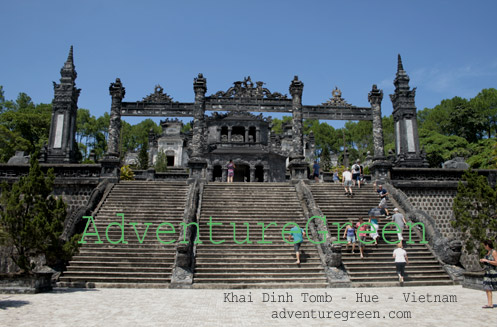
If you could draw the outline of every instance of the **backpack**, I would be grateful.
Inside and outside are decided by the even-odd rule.
[[[354,164],[352,168],[352,169],[356,175],[357,174],[360,173],[360,166],[356,164]]]

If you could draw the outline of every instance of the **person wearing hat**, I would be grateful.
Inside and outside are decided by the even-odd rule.
[[[400,241],[404,240],[403,239],[402,233],[404,228],[407,223],[403,214],[399,212],[399,210],[398,208],[394,208],[394,213],[392,216],[392,221],[395,223],[399,226],[400,233],[397,234]]]

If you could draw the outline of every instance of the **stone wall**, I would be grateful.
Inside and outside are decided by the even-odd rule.
[[[452,209],[453,201],[457,194],[457,186],[465,170],[459,169],[408,168],[392,168],[391,173],[392,185],[402,191],[407,197],[411,205],[429,215],[434,221],[442,237],[459,240],[462,240],[462,232],[452,227],[451,223],[454,219],[454,214]],[[469,253],[463,248],[460,262],[467,270],[474,271],[481,270],[478,260],[478,256]],[[497,170],[478,170],[478,173],[487,177],[489,184],[495,187],[496,181]]]
[[[454,218],[452,209],[453,201],[457,193],[457,189],[407,189],[401,189],[407,196],[413,206],[427,213],[437,222],[437,226],[444,237],[451,238],[458,238],[462,235],[459,231],[452,227],[451,222]]]
[[[62,197],[67,206],[67,211],[68,215],[69,215],[80,207],[86,205],[90,197],[91,193],[97,184],[90,185],[72,184],[70,185],[55,185],[54,195],[58,197]]]

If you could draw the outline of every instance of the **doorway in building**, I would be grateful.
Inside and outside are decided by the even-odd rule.
[[[213,173],[212,178],[213,176],[213,181],[217,182],[221,182],[222,180],[222,169],[220,165],[215,165],[213,169]]]
[[[234,174],[234,178],[233,181],[236,182],[250,182],[250,169],[248,165],[240,164],[235,164],[236,166]]]
[[[175,162],[175,155],[174,151],[169,150],[165,152],[167,153],[166,154],[167,166],[170,167],[174,166]]]
[[[259,165],[255,167],[255,182],[264,182],[264,173],[263,166]]]

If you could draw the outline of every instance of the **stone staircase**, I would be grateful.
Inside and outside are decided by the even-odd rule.
[[[156,232],[157,226],[163,222],[171,222],[176,230],[176,234],[162,234],[160,238],[164,241],[177,240],[180,231],[179,224],[182,220],[186,202],[187,185],[183,182],[156,182],[122,181],[113,187],[96,214],[94,220],[103,244],[95,244],[97,236],[85,236],[86,243],[81,246],[78,254],[74,256],[67,269],[60,278],[59,286],[66,287],[141,287],[163,288],[169,286],[175,255],[175,243],[168,245],[161,244],[157,239]],[[120,244],[113,245],[108,242],[105,233],[108,223],[121,221],[121,217],[116,216],[117,213],[124,213],[125,225],[125,240],[129,244]],[[115,226],[109,229],[109,239],[115,242],[121,238],[121,230]],[[143,243],[139,243],[135,231],[129,222],[137,222],[136,229]],[[145,227],[144,223],[152,223],[144,237]],[[94,228],[89,228],[87,232],[94,232]],[[168,230],[167,225],[160,230]]]
[[[327,219],[329,229],[332,236],[337,237],[338,228],[335,223],[343,224],[350,221],[355,225],[360,217],[365,218],[364,222],[368,221],[368,213],[370,209],[377,206],[379,202],[379,198],[372,184],[363,185],[361,189],[353,188],[354,197],[347,197],[341,184],[322,183],[320,184],[311,184],[310,188],[316,203]],[[381,237],[381,232],[377,248],[373,245],[366,245],[364,259],[360,258],[359,250],[356,243],[355,255],[350,252],[351,248],[347,251],[342,246],[342,258],[344,265],[348,272],[352,283],[352,287],[369,287],[398,286],[399,284],[392,255],[396,245],[386,243]],[[453,282],[426,245],[420,244],[421,239],[420,234],[413,229],[412,239],[415,243],[404,248],[407,252],[410,264],[406,266],[405,286],[452,285]],[[409,241],[409,230],[406,226],[403,233],[404,241]],[[386,235],[386,239],[392,242],[398,239],[396,234]],[[383,218],[378,229],[382,230],[385,224],[392,220]],[[388,210],[393,214],[393,205],[389,203]],[[342,241],[344,229],[339,233]]]
[[[303,252],[300,265],[295,264],[295,253],[292,245],[286,243],[282,240],[281,231],[284,225],[289,222],[296,222],[304,229],[306,221],[294,187],[286,183],[210,183],[205,186],[201,204],[200,227],[200,239],[203,243],[196,246],[196,267],[194,277],[194,288],[284,288],[327,287],[327,281],[315,246],[306,239],[301,248]],[[236,241],[243,242],[247,234],[247,228],[244,222],[249,223],[249,232],[251,244],[236,244],[233,239],[233,226],[229,223],[236,223]],[[222,226],[213,226],[212,241],[226,240],[221,244],[211,244],[207,223],[210,216],[214,223],[222,223]],[[272,241],[272,244],[258,244],[262,239],[262,226],[256,223],[264,223],[266,227],[271,222],[277,222],[277,227],[271,226],[266,229],[264,241]]]

